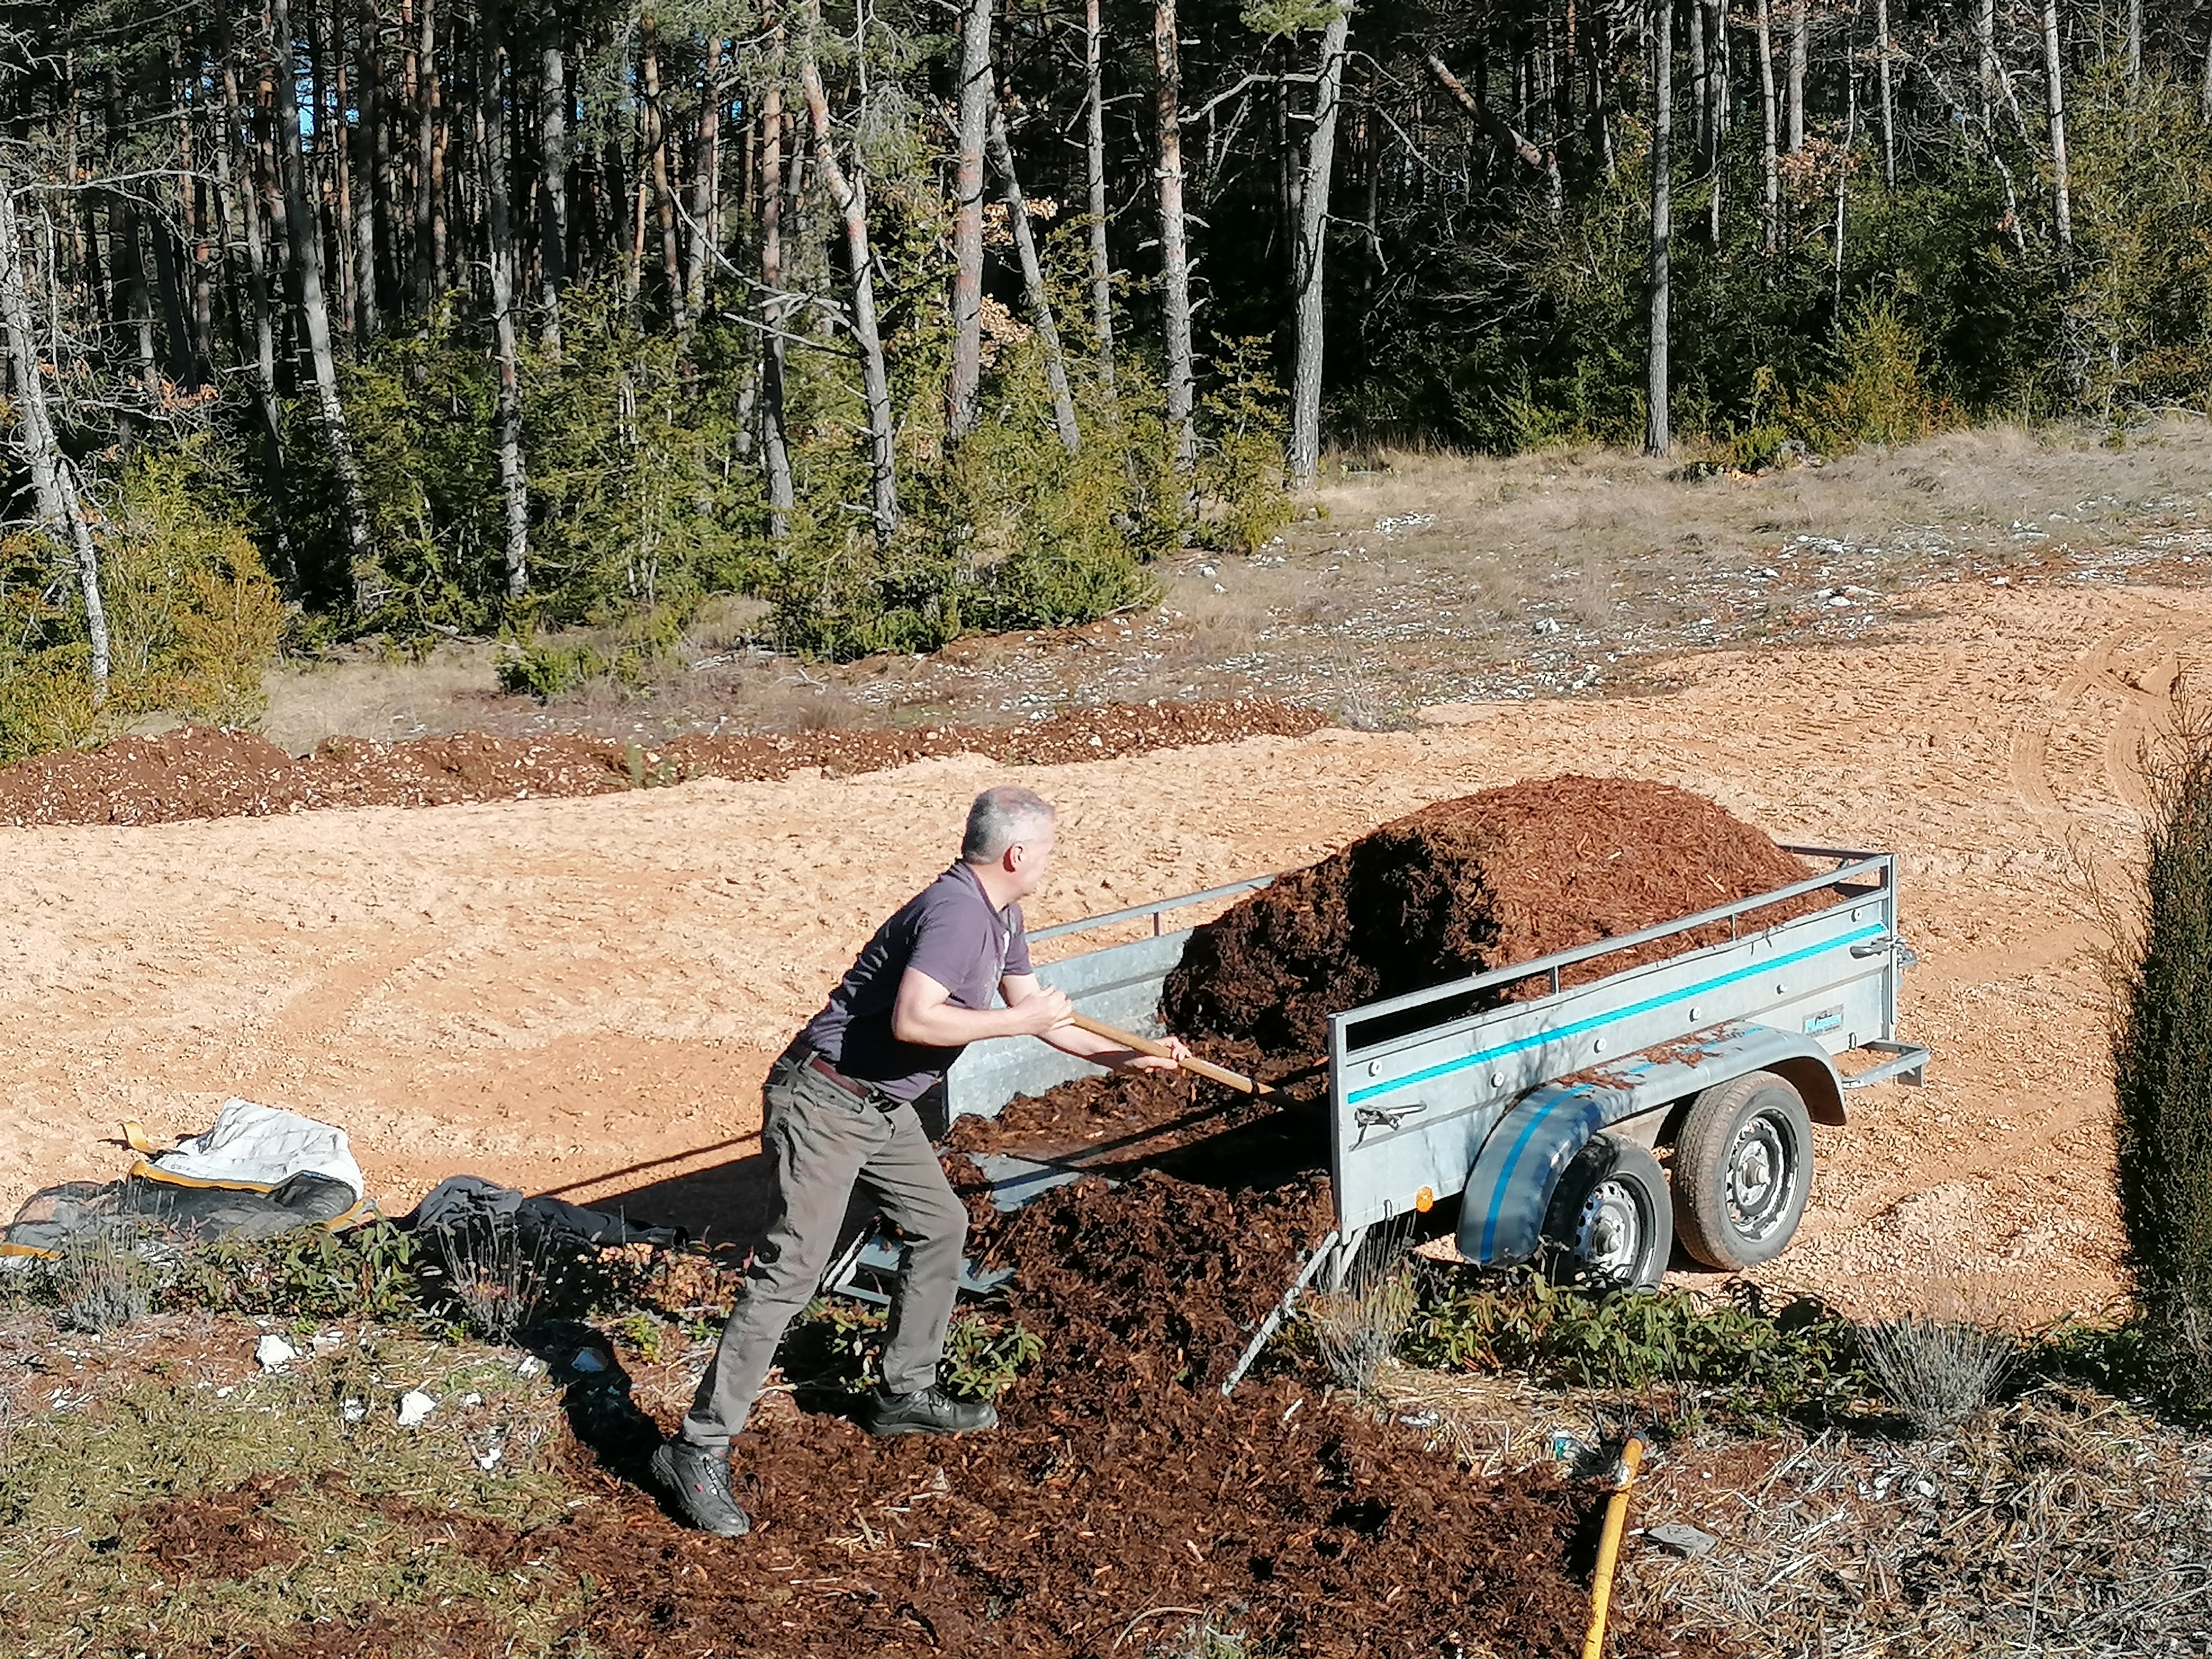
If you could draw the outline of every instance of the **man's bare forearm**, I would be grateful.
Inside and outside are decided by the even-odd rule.
[[[973,1010],[945,1004],[927,1009],[895,1011],[891,1035],[902,1042],[936,1048],[954,1048],[992,1037],[1023,1034],[1023,1018],[1012,1009]]]

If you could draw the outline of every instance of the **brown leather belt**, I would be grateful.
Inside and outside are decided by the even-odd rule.
[[[819,1053],[810,1051],[800,1063],[805,1068],[814,1072],[843,1092],[862,1102],[872,1103],[878,1096],[873,1086],[847,1078]]]

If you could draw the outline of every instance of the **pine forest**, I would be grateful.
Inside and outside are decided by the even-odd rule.
[[[829,658],[931,650],[965,632],[1083,622],[1146,600],[1155,561],[1187,546],[1250,549],[1280,529],[1330,457],[1386,441],[1504,452],[1584,438],[1747,470],[1990,418],[2118,420],[2143,408],[2201,407],[2212,372],[2212,9],[2072,0],[1573,0],[1462,6],[1291,0],[306,0],[81,3],[9,9],[0,45],[0,318],[6,332],[7,526],[0,547],[0,758],[93,739],[148,709],[238,718],[273,654],[362,638],[501,637],[517,685],[542,691],[605,666],[548,643],[577,623],[616,629],[641,658],[666,648],[713,595],[750,595],[777,649]]]

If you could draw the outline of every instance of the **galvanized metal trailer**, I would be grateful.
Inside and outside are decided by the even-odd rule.
[[[1458,1198],[1457,1248],[1474,1262],[1511,1265],[1545,1256],[1616,1282],[1650,1285],[1662,1273],[1674,1238],[1716,1267],[1747,1267],[1779,1255],[1794,1232],[1812,1186],[1814,1122],[1842,1125],[1847,1093],[1887,1079],[1921,1084],[1929,1051],[1897,1039],[1899,981],[1914,957],[1899,936],[1895,858],[1884,853],[1794,846],[1785,850],[1832,866],[1802,881],[1662,925],[1333,1015],[1329,1035],[1331,1170],[1338,1224],[1299,1277],[1339,1283],[1370,1230]],[[1148,922],[1152,934],[1061,958],[1038,969],[1084,1012],[1127,1029],[1157,1031],[1159,994],[1192,930],[1164,926],[1174,911],[1265,886],[1270,876],[1036,931],[1033,942]],[[1010,1102],[1092,1071],[1087,1064],[1027,1039],[999,1039],[971,1046],[948,1077],[947,1114],[994,1115]],[[1052,1164],[986,1160],[1007,1206],[1074,1176]],[[1746,919],[1777,901],[1826,892],[1834,901],[1790,920],[1754,927]],[[1644,952],[1656,958],[1572,984],[1592,963]],[[1724,924],[1724,941],[1667,952],[1666,942]],[[1845,1075],[1835,1060],[1852,1052],[1873,1060]],[[1654,1154],[1671,1148],[1671,1181]],[[1538,995],[1506,1001],[1535,981]]]

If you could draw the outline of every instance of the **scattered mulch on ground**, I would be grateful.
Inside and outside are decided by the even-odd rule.
[[[653,1431],[616,1377],[580,1378],[568,1388],[570,1500],[558,1517],[536,1528],[427,1510],[398,1498],[355,1499],[416,1538],[514,1581],[534,1641],[621,1659],[686,1659],[702,1654],[800,1659],[838,1650],[905,1659],[949,1653],[1095,1659],[1194,1650],[1186,1637],[1203,1620],[1249,1651],[1353,1659],[1573,1652],[1588,1615],[1589,1556],[1605,1492],[1547,1476],[1473,1475],[1389,1415],[1322,1393],[1280,1369],[1223,1396],[1218,1383],[1328,1223],[1327,1186],[1310,1179],[1271,1192],[1226,1194],[1151,1173],[1115,1188],[1091,1180],[1048,1194],[1006,1223],[996,1253],[1020,1267],[1006,1310],[1043,1339],[1042,1359],[1002,1400],[1000,1431],[957,1440],[874,1440],[837,1417],[763,1412],[738,1443],[737,1473],[757,1525],[746,1539],[722,1541],[678,1527],[638,1479]],[[363,1659],[368,1654],[485,1659],[510,1650],[518,1614],[501,1599],[398,1601],[350,1620],[299,1627],[262,1649],[290,1659]],[[1683,1651],[1656,1616],[1616,1618],[1609,1651],[1618,1659],[1654,1659]]]
[[[1473,1477],[1399,1425],[1276,1376],[1223,1396],[1218,1384],[1329,1220],[1327,1186],[1316,1181],[1237,1197],[1151,1173],[1118,1188],[1090,1181],[1044,1196],[1004,1226],[994,1253],[1018,1266],[1008,1310],[1043,1339],[1043,1358],[1003,1400],[999,1431],[952,1441],[876,1441],[832,1417],[765,1417],[738,1443],[737,1469],[757,1527],[741,1543],[724,1544],[667,1525],[638,1490],[580,1457],[574,1480],[605,1500],[531,1534],[530,1553],[597,1586],[585,1616],[594,1648],[615,1659],[663,1659],[708,1650],[785,1659],[845,1649],[877,1655],[1034,1654],[1085,1659],[1160,1651],[1206,1615],[1259,1650],[1339,1657],[1572,1651],[1587,1618],[1589,1540],[1605,1494],[1549,1478]],[[1619,1620],[1610,1651],[1619,1656],[1679,1652],[1656,1622]]]
[[[811,768],[837,775],[890,769],[926,757],[979,753],[1010,764],[1051,764],[1225,742],[1258,735],[1303,736],[1328,723],[1315,711],[1261,699],[1206,703],[1102,706],[1027,725],[811,732],[785,736],[683,736],[652,747],[575,736],[501,738],[477,733],[390,743],[333,738],[298,760],[252,732],[187,726],[156,738],[124,738],[95,750],[45,754],[0,769],[0,824],[147,823],[368,805],[434,805],[485,800],[589,795],[708,777],[771,781]]]
[[[141,1550],[154,1558],[170,1578],[243,1578],[267,1566],[290,1564],[303,1553],[291,1533],[269,1512],[292,1482],[274,1473],[253,1476],[230,1491],[201,1498],[168,1500],[150,1505],[140,1512],[149,1528]]]
[[[1186,1036],[1250,1040],[1273,1054],[1316,1056],[1325,1051],[1329,1014],[1608,937],[1616,937],[1803,878],[1810,871],[1759,830],[1692,792],[1634,780],[1569,775],[1510,786],[1432,805],[1385,826],[1315,866],[1283,876],[1196,931],[1164,991],[1162,1015],[1170,1028]],[[1574,984],[1729,937],[1725,923],[1566,971],[1562,983]],[[1756,912],[1756,925],[1768,925],[1817,906],[1811,897]]]

